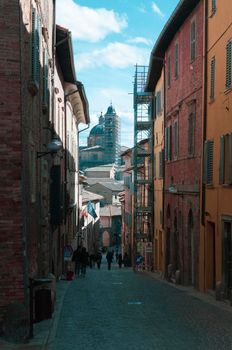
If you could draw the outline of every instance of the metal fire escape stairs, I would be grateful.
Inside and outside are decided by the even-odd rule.
[[[138,253],[138,242],[152,242],[153,232],[153,173],[152,169],[153,159],[153,131],[152,108],[152,94],[144,91],[149,67],[136,65],[134,84],[134,146],[133,150],[134,184],[134,253]]]

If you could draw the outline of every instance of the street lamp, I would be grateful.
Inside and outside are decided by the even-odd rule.
[[[52,137],[52,139],[47,145],[47,151],[43,152],[37,152],[37,158],[40,158],[48,154],[52,154],[52,155],[56,154],[59,150],[61,150],[63,145],[61,139],[60,141],[60,137],[56,134],[54,133]]]

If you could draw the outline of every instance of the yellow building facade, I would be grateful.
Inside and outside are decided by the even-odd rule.
[[[154,247],[154,270],[159,271],[162,275],[164,272],[164,243],[163,220],[163,171],[164,165],[163,167],[164,158],[163,154],[164,146],[164,104],[163,73],[162,71],[160,79],[157,82],[154,93],[155,101],[154,116],[154,183]]]
[[[232,4],[231,0],[205,0],[205,17],[206,21],[205,42],[204,103],[203,121],[204,159],[202,173],[201,210],[200,264],[199,277],[199,283],[200,289],[207,292],[214,291],[217,298],[231,299],[232,281]]]

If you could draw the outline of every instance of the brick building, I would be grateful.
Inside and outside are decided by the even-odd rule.
[[[165,72],[164,101],[165,150],[164,187],[165,194],[164,203],[165,256],[166,275],[178,282],[198,286],[199,260],[198,254],[199,246],[199,209],[201,170],[202,132],[202,84],[203,62],[203,1],[189,0],[181,1],[171,16],[160,35],[152,51],[150,63],[147,87],[149,91],[153,91],[159,77],[163,64]]]

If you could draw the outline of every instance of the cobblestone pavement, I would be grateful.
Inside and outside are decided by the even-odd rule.
[[[219,350],[232,349],[232,315],[231,308],[223,306],[221,302],[209,303],[186,291],[179,288],[175,288],[170,285],[143,273],[135,273],[130,269],[120,269],[115,265],[109,272],[104,264],[101,270],[93,269],[88,269],[85,278],[80,278],[70,282],[66,292],[55,335],[49,342],[49,350],[136,350],[180,350],[215,349]]]

